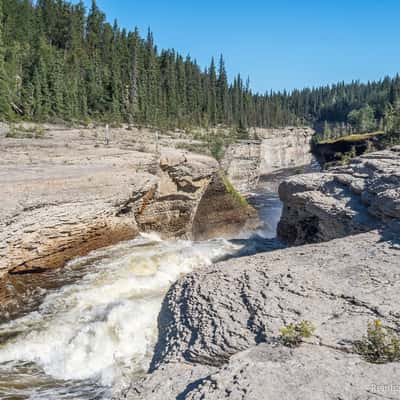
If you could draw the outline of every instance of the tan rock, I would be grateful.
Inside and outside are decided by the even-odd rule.
[[[0,202],[0,303],[3,296],[1,281],[11,275],[35,273],[61,267],[72,258],[85,255],[93,250],[133,238],[140,232],[155,231],[166,237],[194,238],[193,222],[202,224],[207,216],[197,211],[205,192],[218,195],[207,190],[218,177],[219,164],[210,157],[187,153],[162,147],[161,155],[132,150],[125,136],[117,140],[115,134],[110,145],[99,144],[97,136],[91,137],[79,131],[63,130],[47,132],[44,139],[17,140],[0,138],[0,190],[2,194]],[[233,214],[238,228],[245,224],[251,210],[234,201],[225,200],[224,209],[219,211],[218,223],[230,222]],[[201,234],[215,234],[214,225]],[[226,193],[225,199],[230,199],[230,194]]]
[[[228,148],[222,164],[229,178],[237,189],[243,193],[247,193],[253,190],[260,176],[269,174],[285,168],[291,168],[310,164],[312,160],[311,145],[311,138],[315,132],[311,128],[305,127],[288,127],[276,129],[264,129],[258,128],[251,131],[252,135],[259,140],[244,140],[233,144]]]

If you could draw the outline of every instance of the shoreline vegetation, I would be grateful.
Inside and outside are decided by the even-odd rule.
[[[321,145],[324,144],[332,144],[340,142],[354,142],[371,139],[380,136],[385,135],[385,131],[377,131],[375,132],[359,134],[356,133],[336,138],[318,141],[317,144]]]
[[[366,133],[354,133],[349,135],[322,140],[318,140],[317,136],[313,138],[312,148],[314,154],[320,163],[325,169],[333,166],[346,164],[352,159],[363,154],[381,150],[396,145],[400,144],[400,135],[398,132],[378,131]]]

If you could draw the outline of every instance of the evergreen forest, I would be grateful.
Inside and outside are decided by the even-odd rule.
[[[87,11],[83,2],[73,3],[62,0],[0,0],[0,119],[7,121],[67,122],[113,122],[165,128],[178,128],[226,126],[244,129],[251,127],[277,127],[289,125],[312,125],[328,137],[354,132],[362,133],[377,130],[400,130],[400,76],[386,77],[379,81],[364,83],[356,81],[349,83],[342,82],[328,86],[281,92],[254,93],[250,87],[250,82],[239,75],[229,82],[223,55],[211,61],[205,69],[191,57],[180,54],[173,49],[158,49],[150,29],[143,37],[136,28],[130,31],[120,27],[116,21],[111,25],[94,0]]]

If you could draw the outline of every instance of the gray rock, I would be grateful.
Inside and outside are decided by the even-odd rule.
[[[324,241],[357,233],[369,231],[400,217],[400,160],[399,153],[393,149],[380,152],[371,153],[355,159],[347,166],[334,168],[324,173],[297,176],[289,179],[280,186],[280,196],[284,204],[283,214],[278,229],[279,237],[292,244],[298,244]]]
[[[205,194],[212,200],[215,193],[214,187],[220,180],[218,163],[210,157],[197,155],[162,147],[158,155],[132,149],[126,142],[127,131],[123,131],[121,140],[114,135],[110,145],[100,145],[87,133],[69,129],[60,131],[47,131],[43,139],[18,139],[0,138],[0,190],[2,194],[0,204],[0,311],[6,309],[15,299],[15,286],[19,286],[17,276],[22,274],[26,275],[62,267],[72,258],[85,255],[96,249],[134,238],[139,232],[154,231],[165,237],[193,238],[194,234],[193,223],[204,227],[202,234],[207,235],[206,213],[198,211]],[[237,230],[244,225],[254,210],[235,201],[224,185],[219,185],[219,191],[225,198],[224,209],[215,214],[216,225],[228,227],[234,213]],[[218,228],[210,225],[214,232]]]
[[[357,356],[346,354],[321,346],[315,348],[309,345],[305,345],[295,350],[290,350],[286,348],[261,345],[242,353],[236,354],[224,368],[204,379],[192,390],[183,397],[192,400],[208,399],[255,400],[264,399],[297,400],[346,399],[399,398],[398,381],[398,365],[380,366],[369,364],[361,360]],[[393,385],[392,389],[380,387],[378,385]]]
[[[123,398],[135,400],[170,399],[212,400],[229,399],[257,400],[306,399],[400,399],[400,363],[377,365],[366,362],[360,355],[354,353],[353,343],[365,335],[369,323],[379,318],[385,326],[400,332],[400,216],[398,212],[400,181],[400,153],[396,148],[355,159],[348,167],[336,168],[328,172],[293,177],[281,185],[280,192],[285,208],[280,227],[281,235],[292,243],[323,242],[284,249],[249,257],[232,259],[183,277],[168,291],[159,318],[159,336],[149,376],[132,383]],[[296,349],[282,348],[278,340],[281,327],[303,320],[309,320],[316,328],[315,335]]]
[[[140,383],[133,383],[130,393],[133,399],[157,399],[156,383],[167,379],[172,381],[171,390],[164,389],[164,399],[220,399],[224,398],[243,399],[300,399],[375,398],[371,390],[373,384],[397,384],[399,363],[378,366],[368,364],[352,352],[352,342],[364,336],[369,322],[379,318],[386,325],[398,330],[400,326],[399,292],[400,252],[393,244],[398,242],[398,237],[391,232],[381,233],[374,231],[326,243],[286,249],[259,255],[227,261],[184,277],[173,286],[166,297],[159,319],[160,334],[153,361],[153,373]],[[316,336],[294,351],[274,347],[281,328],[290,323],[308,319],[316,326]],[[191,368],[209,367],[210,376],[198,374],[190,381],[181,372],[181,365]],[[190,390],[178,396],[182,386]],[[178,388],[177,381],[186,383]]]

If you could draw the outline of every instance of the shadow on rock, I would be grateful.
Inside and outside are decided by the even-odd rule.
[[[387,242],[391,244],[392,248],[400,250],[400,220],[397,220],[392,222],[385,228],[380,230],[381,238],[381,242]]]
[[[244,246],[235,253],[225,255],[217,259],[216,262],[226,261],[230,259],[245,257],[254,255],[259,253],[272,251],[282,249],[288,247],[282,242],[278,238],[268,239],[256,234],[246,239],[233,239],[229,241],[234,244]]]

